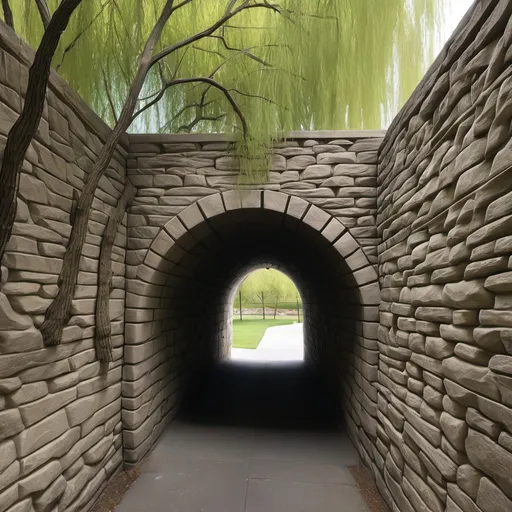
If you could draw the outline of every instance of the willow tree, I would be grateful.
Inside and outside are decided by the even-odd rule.
[[[266,169],[270,141],[282,131],[300,129],[379,128],[410,92],[424,71],[424,55],[431,52],[438,0],[385,0],[281,0],[275,3],[265,0],[122,0],[84,0],[63,37],[53,64],[91,107],[113,127],[93,166],[77,204],[71,233],[64,259],[57,296],[48,309],[41,330],[47,345],[60,344],[63,327],[68,322],[89,215],[97,185],[107,168],[121,136],[128,130],[193,131],[222,131],[234,136],[242,170],[250,176]],[[44,29],[38,10],[39,1],[17,0],[13,7],[15,29],[32,44],[37,44]],[[58,6],[58,0],[49,0],[50,12]]]
[[[298,295],[298,291],[292,280],[286,275],[280,271],[275,269],[259,269],[250,273],[239,286],[239,290],[242,300],[239,299],[241,309],[243,304],[259,303],[262,305],[263,319],[265,319],[265,305],[271,304],[274,309],[274,319],[276,318],[278,306],[282,301],[287,300],[291,302],[295,300]]]

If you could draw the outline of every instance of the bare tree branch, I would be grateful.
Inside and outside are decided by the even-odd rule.
[[[0,260],[2,259],[6,246],[11,234],[16,212],[20,171],[28,148],[37,130],[43,112],[52,59],[60,40],[61,35],[67,27],[70,17],[82,0],[62,0],[42,38],[29,71],[29,78],[22,113],[9,131],[0,168],[0,181],[2,188],[2,201],[0,201]]]
[[[272,10],[280,14],[281,12],[280,8],[277,4],[263,3],[250,3],[250,0],[245,0],[239,7],[224,15],[212,25],[206,29],[162,50],[153,57],[151,64],[152,65],[179,49],[187,46],[193,43],[211,35],[220,27],[224,25],[227,21],[231,19],[241,12],[247,10],[255,8],[264,8]]]
[[[209,84],[213,87],[218,89],[223,92],[226,98],[235,112],[239,118],[242,125],[242,129],[245,137],[247,137],[248,133],[248,128],[246,120],[244,115],[239,106],[227,88],[215,80],[211,78],[207,77],[194,77],[190,78],[176,79],[166,85],[172,86],[182,84],[200,82]]]
[[[148,109],[160,101],[163,97],[168,88],[174,85],[175,77],[183,59],[184,55],[183,55],[171,80],[163,85],[162,89],[145,98],[146,100],[153,98],[150,102],[145,105],[133,115],[132,121]],[[248,50],[258,47],[256,46],[246,49],[228,48],[231,50],[236,50],[237,53],[227,58],[214,69],[208,78],[212,79],[219,70],[231,60],[240,54],[248,55]],[[242,92],[237,89],[227,89],[229,92],[234,91],[243,96],[258,98],[275,104],[275,102],[265,97]],[[205,95],[212,85],[210,85],[203,93],[201,100],[201,104],[204,103]],[[204,49],[192,46],[187,46],[186,51],[190,48],[200,50]],[[185,107],[186,109],[197,105],[190,105]],[[221,54],[217,52],[221,57],[226,58]],[[271,67],[268,63],[263,65]],[[163,126],[166,126],[170,123],[167,123]]]
[[[237,0],[229,0],[228,4],[226,8],[225,15],[229,14],[232,10],[235,5]]]
[[[242,49],[230,46],[227,42],[224,36],[214,35],[207,36],[207,37],[221,40],[223,44],[226,49],[231,51],[235,51],[239,53],[242,53],[252,59],[266,66],[271,66],[262,59],[258,57],[250,51],[257,48],[272,47],[279,47],[280,45],[271,44],[259,45],[254,46]]]
[[[59,279],[59,289],[57,295],[46,311],[45,319],[40,328],[46,346],[57,345],[61,343],[63,329],[70,317],[72,300],[74,296],[82,251],[85,242],[90,211],[99,182],[108,167],[121,138],[130,125],[137,100],[152,64],[152,57],[163,30],[173,11],[174,0],[167,0],[156,23],[151,32],[138,59],[137,71],[132,82],[118,120],[99,153],[79,198],[76,210],[75,219],[67,246]]]
[[[2,4],[5,23],[12,29],[14,30],[14,25],[13,14],[9,4],[9,0],[2,0]]]
[[[39,11],[42,22],[45,30],[48,28],[51,18],[52,17],[47,3],[47,0],[35,0],[37,7]]]
[[[177,131],[180,132],[185,131],[189,133],[199,122],[204,121],[210,121],[214,122],[219,121],[228,115],[224,113],[217,116],[208,116],[198,115],[187,125],[181,125]]]
[[[102,69],[102,74],[105,91],[107,98],[111,111],[114,121],[116,124],[118,121],[118,119],[115,107],[112,96],[111,97],[107,76],[104,69]]]
[[[266,102],[276,105],[278,105],[278,103],[264,96],[244,92],[239,90],[235,88],[230,88],[228,89],[230,92],[234,92],[242,96],[248,97],[251,98],[260,99]]]
[[[122,220],[128,206],[134,197],[136,190],[130,182],[128,181],[115,209],[109,218],[102,237],[100,252],[98,276],[98,291],[95,315],[96,319],[95,340],[95,345],[97,357],[100,362],[112,362],[112,354],[111,328],[109,303],[112,283],[112,250],[119,224]]]
[[[170,120],[161,127],[159,131],[163,130],[170,126],[172,122],[176,120],[188,110],[194,108],[199,109],[203,109],[212,104],[218,103],[214,100],[206,101],[206,97],[208,92],[211,88],[209,84],[204,90],[201,95],[200,102],[186,105],[181,108]]]

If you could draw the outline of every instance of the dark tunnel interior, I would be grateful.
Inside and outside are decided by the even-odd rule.
[[[209,219],[183,233],[170,233],[176,242],[166,255],[168,276],[162,296],[159,314],[162,319],[162,332],[168,339],[167,345],[176,355],[175,366],[182,398],[181,414],[190,420],[315,428],[336,425],[343,417],[343,403],[350,403],[350,376],[354,374],[354,353],[357,349],[361,308],[352,271],[330,241],[313,228],[297,219],[272,211],[260,209],[246,209],[239,211],[231,211]],[[275,267],[287,274],[298,287],[303,301],[305,365],[268,365],[261,367],[229,362],[231,343],[233,294],[241,280],[254,268]]]

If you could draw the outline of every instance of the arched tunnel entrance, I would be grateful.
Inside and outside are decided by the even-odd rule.
[[[302,422],[324,413],[328,403],[330,419],[344,417],[350,434],[364,458],[367,436],[375,437],[377,338],[379,291],[376,273],[358,244],[338,220],[305,200],[272,191],[231,191],[203,198],[169,221],[154,240],[135,278],[128,281],[123,412],[125,453],[129,462],[137,462],[148,452],[168,423],[180,409],[206,412],[211,418],[252,423],[265,420],[265,414],[277,414],[270,421]],[[303,299],[305,368],[268,368],[262,373],[246,367],[228,367],[222,364],[229,352],[233,290],[248,270],[270,264],[285,271],[298,286]]]

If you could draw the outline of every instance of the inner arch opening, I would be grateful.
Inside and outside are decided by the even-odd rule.
[[[167,424],[184,405],[202,401],[218,421],[267,422],[275,426],[278,417],[295,424],[329,417],[329,421],[344,421],[357,446],[364,452],[364,435],[376,435],[377,331],[379,292],[375,271],[356,242],[338,221],[318,208],[298,198],[286,199],[284,210],[263,208],[264,193],[258,192],[261,203],[229,209],[227,198],[205,198],[168,222],[152,244],[134,279],[129,282],[127,300],[137,311],[127,313],[124,397],[140,408],[150,404],[144,425],[125,422],[126,455],[135,462],[149,450]],[[249,270],[270,264],[284,270],[301,291],[304,317],[304,357],[306,373],[292,375],[276,372],[257,375],[246,368],[230,371],[224,363],[230,354],[233,293],[237,283]],[[219,202],[215,216],[210,213],[209,200]]]
[[[272,362],[304,362],[304,352],[302,301],[300,293],[293,281],[279,265],[269,261],[254,268],[246,269],[244,274],[237,278],[231,289],[229,299],[232,305],[232,309],[227,320],[227,341],[231,350],[229,360],[250,362],[254,364]]]

